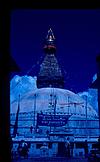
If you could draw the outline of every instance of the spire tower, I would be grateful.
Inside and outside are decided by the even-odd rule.
[[[45,39],[44,51],[46,55],[43,62],[42,63],[40,69],[40,71],[37,77],[37,87],[40,88],[53,87],[60,88],[64,88],[64,79],[60,68],[58,64],[58,62],[55,56],[56,49],[55,42],[55,38],[53,33],[51,29],[51,27],[48,31],[48,33]]]
[[[55,38],[51,28],[48,30],[48,33],[46,37],[45,42],[44,49],[45,53],[52,54],[50,53],[55,53],[56,51],[55,42]]]

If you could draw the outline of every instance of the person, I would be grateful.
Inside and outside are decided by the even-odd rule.
[[[19,157],[21,154],[21,152],[22,148],[20,142],[17,148],[17,150]]]
[[[41,152],[41,156],[48,156],[48,148],[49,150],[48,145],[47,143],[43,143],[43,144],[40,148]]]
[[[70,157],[70,144],[69,142],[67,147],[68,153],[68,157]]]
[[[65,144],[66,150],[66,156],[69,157],[70,157],[70,144],[68,140]]]
[[[10,136],[10,149],[11,155],[11,159],[13,159],[13,141],[11,135]]]
[[[20,143],[19,144],[19,145],[17,149],[19,156],[23,156],[24,158],[27,157],[28,157],[28,148],[29,148],[27,143],[23,141]]]
[[[11,135],[10,137],[10,149],[14,148],[13,147],[13,141]]]
[[[98,149],[100,152],[100,137],[99,135],[98,142]]]
[[[40,110],[41,114],[43,114],[42,109],[41,112]]]
[[[85,140],[85,145],[84,149],[85,153],[85,157],[89,156],[88,155],[88,147],[87,140]]]
[[[33,131],[33,126],[31,126],[30,129],[31,135]]]
[[[27,157],[28,159],[28,147],[27,143],[24,143],[24,146],[22,148],[22,155],[25,157],[23,158]]]
[[[46,131],[47,137],[49,137],[49,130]]]

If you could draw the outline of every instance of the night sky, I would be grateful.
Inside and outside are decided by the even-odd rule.
[[[11,54],[22,71],[19,73],[14,73],[13,75],[17,74],[20,75],[26,75],[33,65],[35,66],[29,74],[32,76],[36,75],[39,69],[39,65],[42,62],[45,55],[43,51],[44,41],[47,34],[48,29],[51,27],[56,38],[56,49],[57,47],[56,56],[60,66],[65,77],[65,88],[77,93],[78,92],[87,90],[91,83],[93,75],[96,73],[96,56],[100,51],[100,10],[17,10],[12,12],[11,17],[11,34],[10,38],[11,38],[10,42],[11,42],[10,48],[11,50]]]

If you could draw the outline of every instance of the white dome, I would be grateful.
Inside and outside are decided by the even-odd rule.
[[[63,113],[68,114],[68,113],[72,115],[73,116],[79,116],[84,117],[86,114],[86,101],[84,100],[78,95],[68,90],[57,88],[41,88],[34,91],[31,91],[22,97],[20,101],[20,113],[23,112],[29,112],[34,111],[35,105],[36,103],[36,112],[41,112],[39,111],[48,112],[53,112],[54,110],[51,103],[53,103],[55,100],[53,98],[55,94],[57,99],[56,109],[56,113]],[[95,117],[97,116],[97,112],[95,111],[91,105],[87,104],[87,116],[90,117]],[[18,101],[15,101],[11,103],[11,113],[16,113],[18,108]],[[52,95],[52,96],[49,95],[53,94]],[[36,98],[35,96],[36,93]]]

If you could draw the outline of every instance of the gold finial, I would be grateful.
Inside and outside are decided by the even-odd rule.
[[[48,41],[54,41],[55,39],[52,29],[50,28],[48,31],[47,37],[46,37]]]

